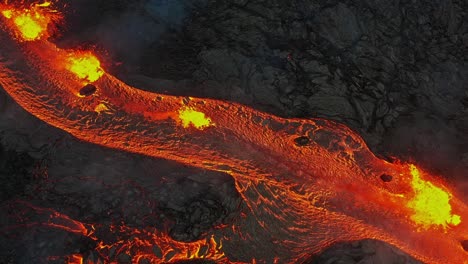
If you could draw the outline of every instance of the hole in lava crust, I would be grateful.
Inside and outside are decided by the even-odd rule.
[[[303,146],[307,145],[310,141],[310,139],[309,138],[305,136],[300,136],[302,137],[298,137],[294,139],[295,144],[298,146]]]
[[[392,181],[393,177],[390,175],[386,174],[382,174],[380,177],[383,182],[388,182]]]
[[[468,240],[464,240],[460,242],[463,249],[468,252]]]
[[[81,88],[79,92],[80,96],[85,96],[85,97],[89,96],[93,94],[97,91],[97,87],[96,86],[91,84],[87,84]]]

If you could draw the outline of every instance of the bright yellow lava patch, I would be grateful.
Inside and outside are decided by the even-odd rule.
[[[212,126],[213,124],[210,118],[206,117],[204,113],[194,110],[193,108],[185,107],[179,111],[179,118],[181,121],[184,128],[186,128],[192,125],[196,128],[202,130],[207,127]]]
[[[427,229],[433,226],[440,226],[446,229],[449,225],[456,226],[461,223],[461,216],[452,213],[452,209],[450,204],[451,194],[434,185],[430,182],[426,181],[421,178],[420,172],[415,165],[410,165],[410,170],[412,177],[412,187],[414,191],[414,197],[408,202],[407,206],[415,211],[411,218],[415,223],[420,224],[422,228]]]
[[[30,16],[25,14],[26,15],[21,15],[15,18],[14,21],[15,24],[21,32],[25,40],[34,40],[38,39],[43,31],[46,30],[43,26],[41,26],[37,20]]]
[[[109,111],[109,109],[105,104],[101,103],[97,105],[94,110],[99,114],[103,113],[101,112],[105,112]]]
[[[6,10],[2,11],[2,14],[5,18],[10,19],[12,18],[13,12],[12,10]]]
[[[94,82],[98,80],[104,73],[103,69],[101,67],[100,62],[92,53],[88,52],[79,52],[73,53],[68,55],[66,66],[67,69],[72,72],[79,78],[85,80],[89,82]]]
[[[50,2],[46,2],[42,4],[36,4],[32,5],[30,9],[5,9],[0,12],[5,18],[10,19],[19,32],[22,38],[27,41],[31,41],[40,39],[47,35],[47,30],[48,26],[57,15],[52,14],[53,10],[48,9]],[[2,8],[0,5],[0,9]]]

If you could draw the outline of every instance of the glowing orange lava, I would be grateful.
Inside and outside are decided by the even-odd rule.
[[[2,27],[0,34],[0,84],[20,106],[40,119],[84,141],[126,151],[175,161],[190,166],[226,173],[234,178],[236,188],[248,208],[237,223],[219,231],[223,241],[223,251],[235,254],[245,262],[274,263],[301,263],[337,242],[372,238],[394,245],[422,261],[428,263],[468,264],[468,253],[459,242],[468,240],[468,207],[441,179],[421,171],[413,165],[387,162],[376,157],[357,134],[346,126],[324,119],[285,119],[231,102],[210,99],[186,98],[151,93],[131,87],[101,69],[100,63],[91,53],[81,52],[75,53],[59,52],[56,46],[44,39],[30,43],[16,41],[7,30]],[[132,234],[114,244],[134,253],[132,262],[144,257],[156,263],[189,258],[202,251],[216,261],[225,257],[220,248],[221,243],[207,241],[188,243],[178,242],[156,230],[139,230],[123,226],[113,228],[110,232]],[[82,229],[85,225],[59,215],[50,226],[93,237],[99,244],[97,251],[104,255],[110,246]],[[99,90],[98,94],[84,98],[77,97],[75,91],[84,82],[92,82]],[[157,244],[165,253],[153,259],[150,246]],[[66,67],[57,67],[57,61],[67,61]],[[391,175],[391,180],[383,181],[381,175]],[[215,248],[213,255],[205,249],[210,246]],[[47,54],[57,54],[57,59],[51,60]],[[203,131],[186,129],[191,126]],[[70,78],[70,71],[78,78]]]
[[[68,259],[66,264],[83,264],[83,257],[79,254],[73,254],[75,255],[71,255]]]
[[[0,11],[3,16],[10,21],[17,29],[19,33],[18,35],[25,41],[32,41],[37,40],[48,37],[48,27],[52,22],[57,21],[59,17],[55,10],[50,8],[52,2],[45,2],[41,4],[33,4],[27,8],[16,8],[3,5],[0,4]]]
[[[410,169],[412,177],[411,185],[414,191],[414,196],[408,203],[408,207],[414,210],[414,214],[411,215],[411,219],[424,228],[427,229],[434,226],[444,228],[445,231],[449,226],[449,225],[454,226],[460,225],[461,221],[460,215],[452,214],[452,208],[450,204],[450,201],[453,195],[430,182],[423,179],[422,178],[420,170],[414,165],[410,165]]]
[[[88,82],[94,82],[98,80],[104,73],[102,68],[100,62],[96,56],[90,52],[81,52],[70,52],[67,57],[65,67],[79,78]]]
[[[13,22],[10,26],[15,29],[15,33],[21,36],[22,40],[29,41],[39,40],[42,38],[47,38],[51,23],[56,22],[60,17],[56,10],[52,9],[52,2],[45,2],[41,4],[32,4],[30,8],[16,8],[4,5],[0,5],[1,14],[9,21]],[[66,51],[67,55],[62,58],[64,67],[75,75],[80,79],[86,82],[94,82],[100,78],[104,73],[99,60],[94,54],[88,51]],[[55,53],[63,53],[64,51],[57,48]]]
[[[200,130],[202,130],[207,127],[212,126],[214,125],[211,120],[210,118],[206,117],[204,113],[199,111],[194,110],[193,108],[183,107],[179,112],[178,116],[182,123],[183,127],[187,128],[191,125]]]

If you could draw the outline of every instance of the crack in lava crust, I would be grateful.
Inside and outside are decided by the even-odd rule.
[[[98,88],[91,96],[83,97],[77,96],[84,83],[72,74],[58,65],[67,54],[48,41],[16,42],[4,27],[0,32],[0,85],[25,109],[40,119],[71,134],[79,139],[104,146],[155,157],[173,160],[191,166],[228,173],[236,180],[236,187],[250,209],[250,215],[231,229],[224,230],[226,255],[234,255],[239,248],[252,259],[267,263],[298,263],[321,251],[335,242],[371,238],[385,241],[398,247],[422,261],[429,263],[467,263],[468,255],[459,242],[468,239],[467,206],[454,196],[450,201],[453,211],[463,221],[458,225],[422,227],[411,219],[412,210],[406,206],[412,195],[410,167],[406,164],[392,164],[375,157],[359,136],[345,126],[322,119],[283,119],[234,103],[209,99],[187,98],[150,93],[130,87],[106,73],[93,84]],[[204,114],[213,124],[201,130],[193,126],[184,126],[178,115],[179,110],[189,108]],[[448,192],[448,188],[438,179],[425,173],[426,179],[436,182],[438,186]],[[257,234],[249,229],[253,221],[261,227]],[[381,175],[391,175],[392,180],[382,182]],[[261,233],[267,237],[256,237]]]

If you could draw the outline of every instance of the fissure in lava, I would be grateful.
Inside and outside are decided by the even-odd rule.
[[[413,164],[391,163],[377,158],[355,132],[340,124],[322,119],[284,119],[231,102],[206,99],[180,97],[150,93],[128,86],[103,70],[97,57],[88,51],[62,50],[47,40],[49,29],[61,15],[47,2],[30,6],[0,5],[1,19],[0,44],[0,84],[23,108],[45,122],[63,130],[84,141],[130,152],[172,160],[195,167],[228,173],[235,179],[237,189],[250,211],[244,222],[220,231],[223,235],[189,243],[179,242],[154,229],[139,230],[122,225],[113,227],[108,232],[117,233],[122,239],[111,245],[102,240],[97,230],[101,227],[88,223],[81,223],[55,211],[23,203],[15,204],[24,210],[43,216],[43,223],[28,222],[21,213],[21,227],[37,225],[60,229],[91,239],[96,245],[95,249],[109,264],[114,260],[108,251],[112,246],[131,253],[134,264],[144,258],[156,264],[194,258],[211,259],[220,263],[235,263],[228,252],[248,243],[246,252],[252,258],[238,262],[271,263],[299,263],[337,242],[370,238],[382,240],[398,247],[420,260],[429,263],[468,263],[468,252],[463,244],[468,238],[468,210],[462,199],[457,197],[441,179],[425,172]],[[269,237],[262,238],[273,242],[275,248],[268,258],[262,258],[257,249],[262,247],[262,239],[249,240],[248,221],[256,221]],[[80,255],[66,256],[68,263],[83,263]],[[159,254],[153,251],[154,244],[160,249]]]

